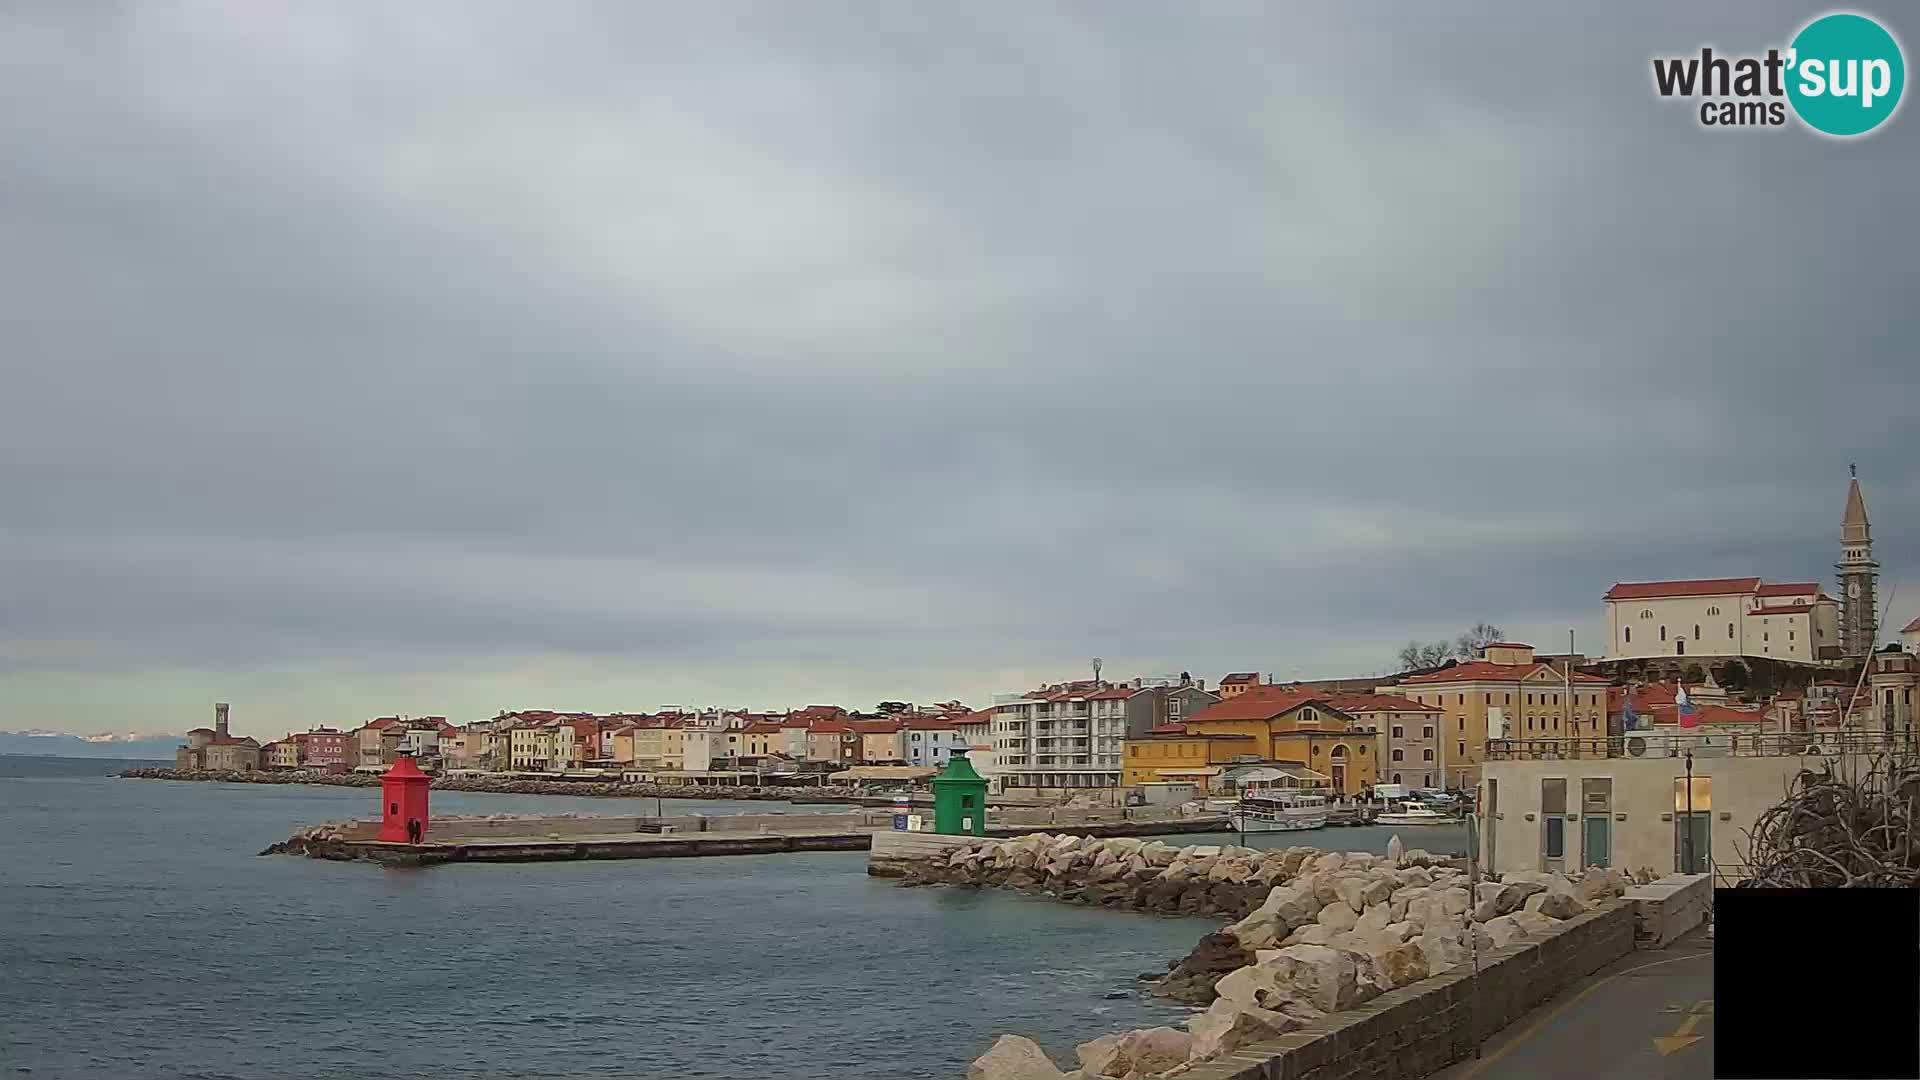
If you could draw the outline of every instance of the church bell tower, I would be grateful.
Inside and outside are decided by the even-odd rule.
[[[1873,560],[1871,530],[1855,467],[1850,464],[1850,480],[1843,519],[1841,561],[1835,566],[1841,591],[1840,634],[1843,653],[1847,658],[1864,658],[1873,652],[1877,630],[1876,594],[1878,564]]]

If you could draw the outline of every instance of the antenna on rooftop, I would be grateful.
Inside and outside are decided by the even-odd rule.
[[[1103,666],[1103,659],[1099,657],[1095,657],[1091,659],[1093,678],[1096,683],[1100,680],[1101,673]]]

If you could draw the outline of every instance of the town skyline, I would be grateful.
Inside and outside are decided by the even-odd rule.
[[[1915,311],[1907,264],[1920,224],[1903,179],[1920,170],[1913,123],[1845,142],[1797,131],[1711,132],[1649,86],[1648,51],[1775,42],[1805,14],[1790,5],[1517,13],[1282,11],[1250,4],[1175,18],[1155,9],[884,12],[825,4],[798,20],[776,6],[633,13],[609,6],[563,22],[507,6],[480,20],[326,6],[271,24],[219,4],[102,15],[72,5],[0,14],[0,109],[18,112],[0,156],[6,187],[5,603],[0,603],[0,729],[169,731],[230,700],[240,731],[407,712],[475,716],[518,707],[618,709],[703,698],[747,706],[963,698],[1072,675],[1099,654],[1114,672],[1263,669],[1304,679],[1384,670],[1399,647],[1487,620],[1547,651],[1604,640],[1600,596],[1615,581],[1746,575],[1830,585],[1848,463],[1857,462],[1874,519],[1888,626],[1920,611],[1920,477],[1912,468]]]

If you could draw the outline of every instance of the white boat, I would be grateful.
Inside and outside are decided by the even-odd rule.
[[[1241,833],[1302,831],[1321,828],[1327,824],[1330,811],[1326,797],[1288,792],[1265,791],[1246,794],[1229,814],[1234,829]]]
[[[1458,819],[1437,812],[1427,807],[1411,803],[1402,803],[1396,806],[1391,804],[1388,809],[1378,814],[1374,819],[1374,824],[1397,826],[1454,824]]]

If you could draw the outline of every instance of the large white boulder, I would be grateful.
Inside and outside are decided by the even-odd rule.
[[[1337,1012],[1357,1004],[1360,999],[1356,967],[1351,953],[1327,946],[1302,944],[1284,947],[1273,963],[1284,972],[1285,980],[1300,991],[1306,999],[1323,1012]]]
[[[1435,929],[1423,932],[1419,937],[1412,940],[1421,950],[1426,959],[1429,973],[1434,974],[1451,969],[1469,960],[1468,948],[1459,932]]]
[[[1570,892],[1559,892],[1550,890],[1530,897],[1525,901],[1524,910],[1535,912],[1554,919],[1568,919],[1589,910],[1588,906]]]
[[[1516,940],[1527,940],[1528,936],[1522,924],[1509,914],[1495,917],[1481,924],[1481,928],[1490,940],[1491,945],[1496,948],[1504,947]]]
[[[986,1053],[975,1059],[968,1067],[966,1080],[1062,1080],[1066,1076],[1047,1056],[1037,1043],[1025,1037],[1011,1034],[1001,1036]]]
[[[1281,1013],[1263,1009],[1246,1008],[1225,999],[1218,999],[1204,1012],[1189,1019],[1186,1024],[1192,1036],[1188,1059],[1195,1061],[1205,1060],[1259,1041],[1278,1037],[1302,1025],[1301,1021]]]
[[[1337,901],[1322,908],[1316,919],[1318,923],[1334,930],[1351,930],[1357,924],[1358,914],[1354,908],[1343,902]]]

